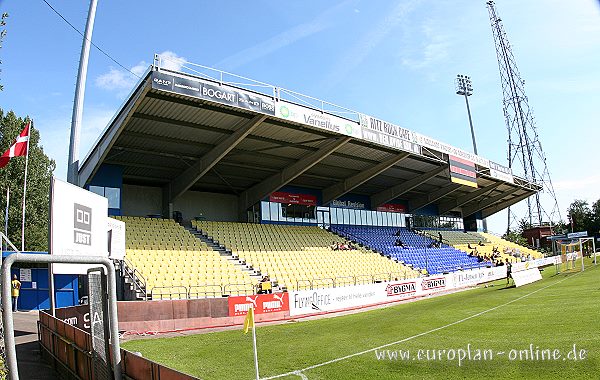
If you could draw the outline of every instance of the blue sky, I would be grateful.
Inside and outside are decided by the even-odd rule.
[[[472,76],[474,93],[470,100],[480,155],[506,165],[506,130],[502,109],[502,96],[494,45],[484,0],[322,1],[283,2],[279,1],[228,2],[190,1],[129,1],[99,0],[93,41],[134,73],[142,73],[158,52],[297,91],[384,119],[466,150],[472,150],[464,99],[454,94],[454,77],[460,73]],[[508,35],[533,110],[563,216],[572,199],[587,199],[590,203],[600,198],[600,175],[597,170],[600,111],[600,3],[592,0],[497,0],[496,4]],[[10,12],[0,56],[2,60],[0,79],[5,89],[0,95],[0,106],[34,118],[47,153],[57,161],[57,176],[65,179],[71,114],[81,38],[41,0],[0,1],[0,12]],[[135,78],[92,47],[86,90],[81,153],[82,159],[135,83]],[[88,2],[47,0],[82,32],[85,26]],[[505,217],[502,213],[490,219],[490,228],[497,233],[505,229]]]

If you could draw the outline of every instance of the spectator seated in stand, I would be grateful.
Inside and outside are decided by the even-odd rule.
[[[265,294],[272,293],[272,285],[270,279],[268,275],[265,275],[261,281],[258,285],[259,289],[258,290],[258,294]]]

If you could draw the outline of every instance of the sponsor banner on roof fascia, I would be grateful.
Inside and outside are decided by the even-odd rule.
[[[373,117],[365,114],[359,114],[360,123],[362,128],[362,136],[363,140],[374,142],[385,146],[418,154],[421,153],[419,145],[414,142],[413,132],[409,130]]]
[[[460,271],[452,273],[453,277],[453,283],[456,288],[472,286],[504,278],[506,278],[507,270],[507,266],[499,266],[497,267],[471,269],[473,270]]]
[[[535,268],[558,264],[562,264],[562,260],[561,256],[552,256],[523,262],[519,262],[512,264],[511,268],[512,272],[516,272],[530,269]]]
[[[489,168],[489,160],[474,154],[441,142],[432,138],[426,136],[415,132],[413,132],[413,135],[415,142],[423,147],[426,147],[446,154],[453,155],[460,158],[471,161],[479,165],[484,167]]]
[[[444,275],[424,278],[418,278],[381,283],[322,289],[294,291],[289,293],[290,316],[297,316],[336,311],[396,301],[409,298],[428,295],[453,288],[451,275]]]
[[[362,139],[361,126],[356,122],[332,115],[323,112],[284,101],[277,101],[275,117],[276,116],[282,119],[288,120],[314,127],[320,129],[338,133],[356,138]]]
[[[502,180],[510,183],[514,183],[514,178],[512,174],[512,170],[509,168],[489,160],[490,175],[494,178]]]
[[[255,314],[264,314],[285,311],[289,311],[289,302],[288,293],[275,293],[271,294],[266,294],[243,296],[236,296],[228,297],[228,304],[229,312],[228,314],[230,317],[246,315],[249,309],[253,306]]]
[[[231,87],[197,79],[189,79],[156,71],[152,75],[152,88],[194,97],[231,106],[250,110],[270,115],[275,115],[275,103],[273,99],[263,96]]]
[[[519,287],[531,283],[538,281],[542,279],[539,269],[535,268],[525,270],[512,273],[510,274],[513,279],[516,287]]]

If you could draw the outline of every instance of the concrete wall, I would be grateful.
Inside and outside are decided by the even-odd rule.
[[[203,215],[207,220],[220,221],[238,221],[237,207],[238,199],[235,195],[190,191],[185,193],[174,202],[173,210],[182,212],[184,221],[190,220],[198,216]],[[150,187],[124,184],[122,192],[122,215],[133,216],[143,216],[157,214],[162,214],[162,189],[158,187]]]
[[[198,216],[203,215],[207,220],[218,221],[238,221],[238,215],[237,211],[238,199],[236,195],[189,191],[176,199],[173,206],[173,210],[181,211],[185,221],[190,220]]]
[[[158,187],[149,187],[123,184],[122,191],[122,215],[133,216],[143,216],[162,213],[162,189]]]

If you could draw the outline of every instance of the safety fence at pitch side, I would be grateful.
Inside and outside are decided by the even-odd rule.
[[[52,316],[44,311],[39,311],[38,336],[42,354],[65,379],[95,380],[100,377],[95,371],[92,358],[92,339],[89,333]],[[173,380],[192,380],[196,378],[164,366],[128,351],[121,349],[121,366],[124,379],[150,379]]]

